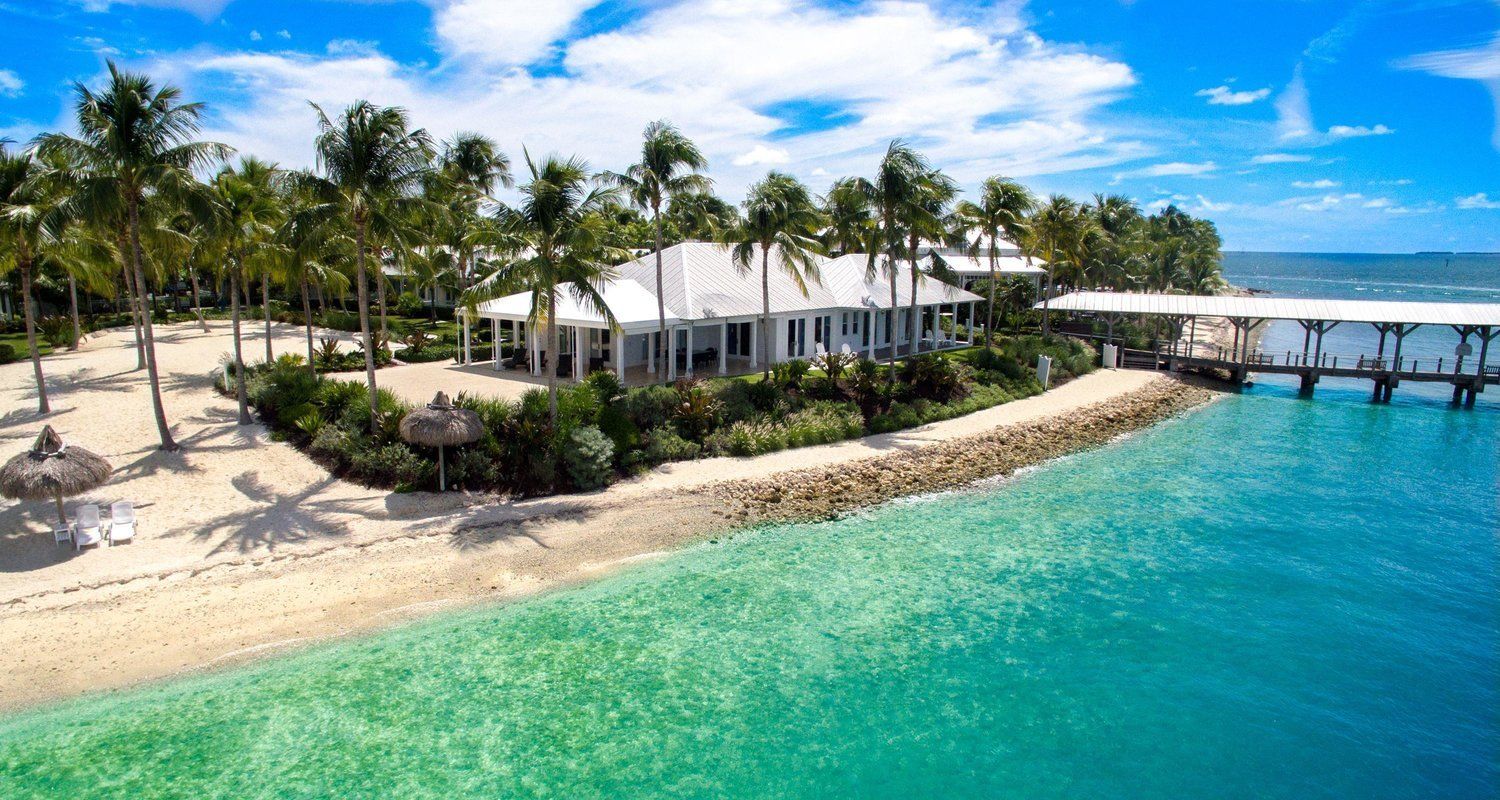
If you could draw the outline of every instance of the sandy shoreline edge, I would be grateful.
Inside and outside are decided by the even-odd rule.
[[[903,437],[876,437],[763,457],[689,462],[595,495],[549,498],[488,513],[477,507],[441,526],[421,525],[389,537],[169,571],[40,594],[14,601],[0,613],[0,648],[16,654],[0,684],[0,710],[13,711],[207,669],[222,669],[341,636],[373,632],[401,622],[466,605],[518,599],[596,579],[634,561],[654,557],[735,529],[765,523],[825,519],[900,497],[956,488],[1100,445],[1210,401],[1217,394],[1203,384],[1160,375],[1122,372],[1097,374],[1039,397],[919,429]]]

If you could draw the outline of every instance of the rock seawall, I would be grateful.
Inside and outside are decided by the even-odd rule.
[[[722,482],[704,487],[696,492],[723,504],[725,516],[741,524],[824,520],[899,497],[953,489],[982,479],[1009,475],[1022,468],[1094,447],[1211,401],[1218,393],[1201,383],[1178,379],[1165,379],[1128,394],[1052,418],[998,428],[990,432],[915,449],[838,465],[779,474],[771,478]]]

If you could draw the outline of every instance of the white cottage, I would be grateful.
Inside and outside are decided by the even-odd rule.
[[[805,293],[777,264],[774,252],[767,282],[770,298],[770,335],[761,332],[762,283],[758,256],[748,270],[738,268],[729,248],[717,244],[688,242],[665,249],[662,254],[662,292],[667,316],[667,376],[742,373],[759,369],[763,363],[813,357],[820,350],[847,350],[880,358],[893,342],[906,353],[911,296],[910,267],[902,267],[897,276],[897,309],[893,315],[882,259],[870,276],[868,256],[858,254],[817,260],[816,277],[807,280]],[[559,374],[577,378],[594,369],[610,368],[634,383],[654,377],[659,341],[654,253],[617,267],[617,276],[599,287],[614,317],[613,326],[601,315],[579,306],[572,297],[559,301],[556,323],[564,329],[559,360],[548,357],[543,325],[532,325],[531,294],[513,295],[480,305],[477,317],[490,320],[496,333],[509,329],[525,347],[520,365],[540,375],[546,364],[558,364]],[[961,320],[973,320],[981,297],[923,275],[917,288],[919,349],[923,351],[969,343],[941,334],[945,317],[956,334]]]

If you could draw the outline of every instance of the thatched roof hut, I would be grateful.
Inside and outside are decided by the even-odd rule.
[[[60,524],[67,526],[63,498],[89,491],[105,483],[112,473],[112,467],[105,459],[85,449],[66,445],[49,424],[42,431],[30,449],[9,459],[0,470],[0,494],[10,498],[28,500],[52,499],[56,500]]]
[[[415,444],[439,448],[438,458],[440,471],[440,490],[446,491],[445,465],[442,451],[446,447],[474,442],[483,436],[484,428],[482,421],[476,412],[454,406],[446,394],[440,391],[426,407],[413,410],[404,417],[399,426],[399,433],[405,441]]]

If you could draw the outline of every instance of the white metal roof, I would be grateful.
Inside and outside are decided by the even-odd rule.
[[[950,270],[959,275],[967,277],[987,277],[989,273],[989,260],[987,254],[977,257],[943,254],[942,258]],[[1024,257],[1012,255],[1001,255],[996,258],[996,273],[1003,275],[1042,275],[1046,273],[1038,264],[1043,262],[1033,260],[1029,262]],[[931,255],[923,258],[924,268],[930,269]]]
[[[635,281],[627,278],[618,278],[601,284],[600,290],[606,305],[614,315],[616,323],[627,333],[655,330],[658,324],[658,310],[656,297]],[[556,301],[557,324],[603,329],[608,327],[604,317],[581,303],[570,292],[560,292]],[[485,319],[526,320],[531,313],[532,295],[529,291],[481,303],[478,308],[478,316]],[[666,324],[675,325],[682,321],[669,302],[666,309]]]
[[[759,255],[753,256],[751,268],[743,271],[735,265],[731,249],[717,243],[685,242],[662,250],[663,292],[668,308],[678,310],[684,319],[702,320],[760,315],[763,304]],[[868,256],[854,253],[835,259],[816,259],[815,276],[806,279],[806,295],[777,263],[777,255],[773,250],[768,278],[771,313],[780,314],[847,308],[867,308],[866,296],[880,308],[889,307],[889,287],[882,272],[873,283],[864,281]],[[918,287],[919,304],[932,304],[973,301],[981,298],[927,277]],[[620,275],[650,289],[655,289],[655,254],[649,254],[618,267]],[[910,271],[902,268],[898,280],[898,301],[902,306],[910,303]]]
[[[1232,317],[1256,319],[1313,320],[1366,323],[1390,323],[1500,327],[1500,304],[1307,299],[1260,297],[1204,296],[1102,292],[1078,292],[1051,299],[1051,310],[1183,316]]]

